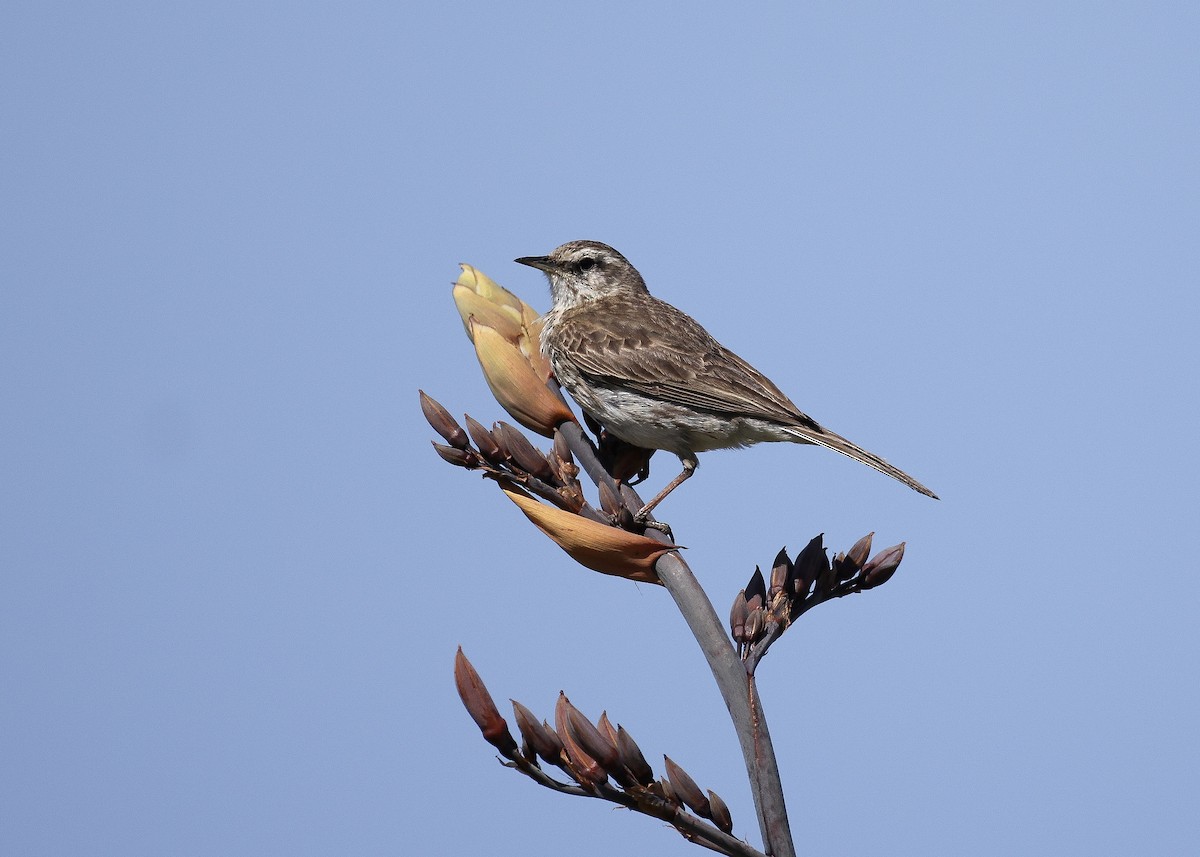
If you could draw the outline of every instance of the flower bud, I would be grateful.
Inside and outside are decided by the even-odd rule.
[[[764,630],[766,621],[766,615],[764,610],[760,607],[753,605],[748,614],[746,621],[744,634],[746,638],[746,642],[752,643],[757,641],[761,636]]]
[[[858,540],[846,555],[847,560],[852,563],[857,568],[861,568],[868,558],[874,534],[873,531]]]
[[[490,302],[478,295],[460,286],[455,286],[452,293],[457,308],[469,338],[474,339],[473,324],[481,324],[495,330],[506,340],[515,345],[521,335],[521,324],[518,316],[520,312]]]
[[[472,316],[481,322],[502,331],[506,338],[515,343],[521,334],[525,321],[525,310],[529,308],[515,295],[497,284],[485,274],[472,266],[460,263],[461,273],[453,288],[453,298],[469,337],[473,335],[469,323]]]
[[[452,447],[459,449],[466,449],[469,444],[467,434],[442,405],[423,392],[419,391],[420,403],[423,414],[433,429]]]
[[[478,467],[480,463],[477,456],[472,450],[462,449],[431,442],[438,455],[444,460],[453,465],[472,469]]]
[[[555,432],[553,443],[553,451],[560,461],[567,463],[574,464],[574,459],[570,449],[570,446],[565,435],[561,432]]]
[[[492,433],[500,446],[507,450],[515,465],[523,471],[543,480],[551,479],[553,475],[550,467],[544,456],[518,429],[504,422],[498,422]]]
[[[490,695],[476,671],[459,647],[455,658],[454,673],[456,687],[463,704],[481,731],[485,739],[494,746],[507,758],[513,758],[519,753],[515,740],[509,731],[506,721],[499,713]]]
[[[701,791],[693,779],[680,767],[668,757],[664,756],[667,775],[675,794],[698,815],[707,818],[711,812],[708,799]]]
[[[545,736],[553,746],[554,754],[556,760],[555,763],[561,767],[565,764],[564,759],[564,749],[561,739],[553,727],[544,719],[542,722],[542,726]]]
[[[902,543],[885,549],[864,564],[862,576],[863,581],[862,590],[870,589],[881,585],[889,580],[894,574],[903,558],[906,543]]]
[[[752,602],[754,598],[758,598],[758,607],[766,602],[766,583],[759,567],[757,565],[755,571],[745,589],[748,604]]]
[[[819,576],[829,571],[830,565],[823,546],[823,534],[819,534],[809,542],[796,558],[795,565],[794,592],[798,598],[803,599],[808,593]]]
[[[517,347],[495,330],[472,319],[470,323],[477,356],[491,392],[504,409],[521,425],[547,437],[552,436],[555,426],[566,421],[573,421],[575,417],[565,403],[546,386]]]
[[[611,722],[607,716],[607,712],[603,711],[596,725],[599,730],[616,749],[617,745],[617,730],[612,726]]]
[[[657,780],[655,784],[650,787],[651,791],[656,791],[660,793],[662,798],[669,803],[675,806],[680,806],[682,802],[676,793],[668,778],[664,775]]]
[[[654,781],[654,774],[635,741],[623,726],[619,726],[617,732],[617,747],[623,766],[627,769],[637,782],[647,786]]]
[[[609,774],[619,767],[619,756],[615,746],[575,707],[567,701],[567,726],[571,736],[582,748],[590,756]]]
[[[511,700],[517,725],[524,739],[538,756],[548,763],[555,765],[562,765],[561,757],[562,745],[557,736],[544,723],[539,723],[528,708],[515,700]]]
[[[745,628],[748,610],[745,590],[740,590],[734,600],[730,613],[730,626],[732,639],[737,643],[744,643],[749,641],[745,633]]]
[[[793,565],[786,554],[786,547],[780,550],[775,559],[772,568],[770,586],[768,590],[768,602],[773,601],[778,594],[784,590],[793,570]]]
[[[467,429],[479,452],[485,459],[494,464],[499,464],[507,459],[507,455],[501,449],[492,435],[484,426],[466,414]]]
[[[607,722],[606,714],[601,716],[601,725],[595,726],[571,704],[568,710],[568,728],[572,730],[572,736],[588,755],[592,756],[603,770],[624,789],[634,786],[635,782],[631,774],[624,769],[616,744],[616,734]],[[604,729],[603,725],[608,725],[609,729]]]
[[[518,340],[518,348],[526,358],[537,377],[545,384],[552,375],[553,371],[548,359],[541,350],[541,332],[545,321],[525,304],[522,312],[524,317],[522,334]]]
[[[710,808],[710,818],[717,827],[723,832],[727,834],[732,834],[733,825],[730,812],[725,802],[716,793],[711,790],[707,790]]]
[[[563,745],[569,772],[583,786],[594,787],[607,779],[607,775],[597,762],[582,748],[572,732],[569,720],[572,707],[565,694],[561,693],[555,708],[556,730]]]
[[[461,274],[453,289],[454,300],[471,342],[477,341],[477,327],[488,327],[512,347],[543,386],[552,373],[549,362],[541,352],[540,337],[544,321],[537,312],[515,295],[497,284],[481,272],[469,265],[463,264]]]
[[[575,486],[578,482],[579,467],[575,463],[563,432],[555,430],[553,445],[547,459],[554,474],[557,486]]]
[[[624,504],[618,496],[609,486],[606,482],[600,482],[598,486],[598,493],[601,510],[607,514],[614,517],[618,516],[624,508]]]

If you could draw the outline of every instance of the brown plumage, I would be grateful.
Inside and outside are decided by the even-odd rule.
[[[557,248],[549,256],[520,258],[516,261],[544,270],[550,281],[554,308],[546,315],[541,344],[559,380],[588,414],[619,438],[643,448],[668,450],[679,456],[685,470],[640,512],[643,516],[696,469],[696,452],[742,446],[768,440],[816,444],[835,450],[895,478],[929,497],[937,496],[911,476],[824,427],[798,409],[769,379],[714,339],[699,323],[675,307],[650,295],[640,274],[618,251],[597,241],[574,241]]]

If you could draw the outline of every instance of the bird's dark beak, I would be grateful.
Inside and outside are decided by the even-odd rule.
[[[526,265],[546,272],[553,270],[553,265],[548,256],[538,256],[536,257],[523,257],[513,260],[520,264]]]

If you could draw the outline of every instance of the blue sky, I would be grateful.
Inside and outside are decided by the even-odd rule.
[[[706,10],[692,4],[448,4],[424,10],[397,4],[8,4],[0,15],[0,401],[0,852],[25,855],[697,853],[659,823],[545,791],[499,767],[456,700],[450,666],[460,643],[500,701],[513,696],[548,717],[560,688],[586,713],[623,722],[654,762],[665,752],[729,802],[739,834],[758,840],[736,743],[706,668],[664,593],[575,568],[489,485],[438,460],[417,406],[417,387],[487,423],[504,417],[487,392],[448,294],[459,262],[470,262],[544,310],[544,278],[510,261],[582,237],[614,244],[643,272],[653,292],[688,311],[822,422],[909,471],[943,496],[936,503],[834,453],[782,444],[702,456],[699,474],[661,508],[721,613],[756,566],[822,532],[836,550],[874,529],[878,546],[908,541],[906,562],[887,587],[814,610],[776,646],[758,671],[802,854],[1184,854],[1197,841],[1197,526],[1200,233],[1200,15],[1192,3],[778,4]],[[674,459],[657,457],[651,487],[674,475]]]

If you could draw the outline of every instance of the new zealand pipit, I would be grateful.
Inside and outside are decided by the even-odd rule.
[[[820,445],[846,455],[904,483],[922,494],[936,498],[934,493],[907,474],[821,425],[799,410],[770,380],[721,344],[691,317],[649,293],[641,275],[618,251],[598,241],[570,241],[547,255],[514,260],[544,271],[549,279],[553,308],[546,314],[540,343],[558,379],[584,411],[620,439],[643,448],[670,451],[679,457],[684,470],[638,512],[640,521],[699,466],[696,452],[741,447],[764,441],[783,441]]]

